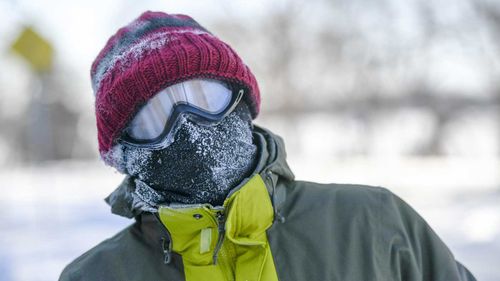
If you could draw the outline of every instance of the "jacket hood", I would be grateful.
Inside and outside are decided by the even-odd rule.
[[[254,143],[258,146],[257,163],[253,173],[250,177],[258,173],[263,174],[270,175],[274,174],[278,179],[289,180],[293,180],[294,176],[286,161],[286,154],[284,142],[281,137],[262,127],[253,124],[253,133]],[[110,205],[112,213],[129,218],[136,217],[145,211],[133,208],[133,193],[136,188],[135,179],[130,176],[126,176],[119,186],[105,199],[106,203]],[[278,180],[272,180],[274,184]],[[274,191],[269,190],[270,194]]]

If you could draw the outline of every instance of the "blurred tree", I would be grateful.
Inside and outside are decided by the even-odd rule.
[[[79,115],[68,103],[73,102],[76,98],[69,98],[73,92],[68,88],[72,86],[65,73],[61,73],[62,68],[54,62],[55,52],[50,42],[37,33],[33,27],[25,27],[11,46],[11,50],[25,60],[27,67],[30,71],[31,86],[27,88],[31,91],[20,94],[30,95],[28,104],[21,115],[24,117],[13,116],[9,118],[20,118],[16,121],[8,118],[2,122],[2,134],[9,142],[11,149],[10,160],[37,163],[46,161],[72,158],[76,143]]]
[[[494,55],[491,59],[491,63],[488,65],[492,74],[494,83],[494,89],[496,102],[494,103],[497,116],[497,120],[500,120],[500,83],[498,82],[500,79],[499,67],[500,59],[500,5],[497,3],[485,1],[471,1],[475,10],[485,22],[484,26],[486,26],[489,30],[490,35],[493,40],[495,44],[495,51]],[[497,132],[497,138],[500,140],[500,127]],[[500,156],[500,141],[498,143],[499,147],[498,150],[498,156]]]
[[[496,9],[487,9],[493,22],[481,22],[478,15],[468,10],[470,1],[461,1],[452,7],[456,14],[448,15],[441,4],[433,2],[411,1],[403,7],[396,1],[324,0],[311,3],[299,0],[273,3],[251,26],[237,19],[238,15],[236,11],[227,12],[235,19],[223,19],[215,25],[217,30],[243,53],[258,76],[265,100],[263,114],[287,118],[289,135],[297,134],[295,124],[305,115],[321,112],[328,114],[334,118],[351,118],[359,121],[366,130],[367,141],[360,143],[366,147],[357,151],[371,154],[369,142],[377,135],[377,116],[382,112],[393,112],[403,109],[432,113],[434,125],[419,134],[426,134],[426,142],[408,150],[417,155],[441,155],[445,153],[446,141],[444,134],[454,120],[476,108],[489,112],[497,112],[500,105],[498,95],[480,94],[455,86],[449,89],[440,87],[442,83],[436,75],[435,67],[441,67],[441,58],[435,55],[437,50],[453,43],[460,55],[469,54],[471,49],[484,47],[478,39],[477,28],[485,24],[498,33],[499,13],[500,4],[492,4]],[[472,59],[484,68],[488,60],[485,53],[475,53]],[[475,78],[471,77],[456,78],[452,68],[449,73],[440,74],[458,81]],[[495,36],[500,47],[500,36]],[[500,56],[498,51],[495,55],[497,61]],[[482,85],[482,89],[488,89],[488,85]]]
[[[301,0],[274,1],[250,16],[236,3],[224,0],[225,17],[220,17],[206,26],[233,46],[254,71],[261,86],[263,102],[263,116],[270,116],[283,119],[289,145],[294,151],[303,146],[296,126],[308,116],[319,114],[330,121],[332,127],[324,130],[339,130],[338,137],[344,137],[341,127],[334,124],[355,124],[364,131],[348,141],[354,149],[347,150],[353,153],[371,155],[377,148],[372,144],[381,134],[381,123],[398,118],[398,111],[418,112],[433,124],[426,126],[417,126],[400,129],[415,130],[412,138],[405,138],[407,148],[403,153],[423,156],[448,154],[449,130],[461,130],[462,138],[468,139],[467,131],[455,125],[464,115],[480,111],[499,116],[495,122],[500,123],[500,87],[497,83],[500,73],[500,4],[484,0],[460,0],[452,3],[409,1],[403,5],[397,0],[372,1],[360,0],[323,0],[308,2]],[[73,107],[71,83],[64,66],[59,65],[51,72],[39,77],[34,73],[30,102],[25,111],[26,118],[15,120],[0,119],[3,139],[8,141],[14,157],[28,161],[94,156],[94,149],[80,140],[78,125],[88,108]],[[461,87],[463,81],[475,80],[467,75],[475,72],[462,63],[464,59],[472,61],[481,72],[492,77],[479,81],[480,88]],[[126,10],[116,12],[113,21],[120,22]],[[469,70],[465,74],[458,72],[456,68]],[[497,48],[489,48],[492,41]],[[90,118],[87,114],[84,119],[89,123]],[[444,65],[447,59],[452,67]],[[500,148],[500,135],[496,140]]]

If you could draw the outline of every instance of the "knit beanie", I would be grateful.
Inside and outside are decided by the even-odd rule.
[[[260,107],[260,97],[258,85],[254,76],[248,67],[230,46],[219,39],[191,18],[185,15],[148,11],[126,26],[121,28],[110,38],[93,63],[91,69],[91,75],[92,85],[95,96],[95,108],[99,149],[101,156],[106,155],[114,145],[117,138],[142,105],[162,89],[171,85],[194,78],[208,78],[220,80],[233,84],[237,84],[245,89],[243,100],[249,105],[253,120],[258,115]]]

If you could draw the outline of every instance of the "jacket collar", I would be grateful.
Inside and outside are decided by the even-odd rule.
[[[208,204],[184,205],[164,205],[159,208],[159,218],[168,231],[172,244],[171,250],[182,255],[188,264],[197,265],[209,265],[214,263],[221,248],[224,237],[230,241],[226,243],[248,247],[258,246],[263,247],[268,243],[264,232],[273,224],[273,207],[265,184],[259,174],[256,174],[229,196],[221,207],[214,207]]]
[[[278,180],[293,180],[294,176],[286,161],[286,153],[284,143],[281,137],[262,127],[254,125],[253,131],[254,141],[258,148],[258,158],[256,166],[252,175],[259,174],[263,178],[274,205],[275,212],[277,212],[283,200],[284,202],[283,191],[275,190]],[[112,213],[129,218],[136,217],[144,212],[133,208],[133,198],[132,194],[135,190],[136,186],[133,178],[127,175],[122,182],[105,200],[111,207]]]
[[[262,152],[259,156],[264,157],[267,152],[267,158],[265,162],[265,168],[260,172],[262,175],[262,171],[270,172],[278,176],[283,179],[290,181],[294,179],[294,175],[287,163],[286,158],[286,153],[284,141],[281,137],[262,127],[254,125],[254,135],[259,146]],[[257,140],[258,137],[262,140]]]

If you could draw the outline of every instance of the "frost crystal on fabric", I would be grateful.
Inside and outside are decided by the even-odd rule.
[[[110,57],[106,57],[101,64],[95,76],[95,83],[93,83],[94,89],[94,93],[97,93],[97,89],[108,70],[113,68],[115,64],[120,63],[121,71],[125,71],[134,61],[137,61],[146,55],[150,52],[155,49],[159,49],[168,42],[168,32],[162,32],[164,33],[153,34],[153,36],[144,38],[140,40],[134,45],[133,45],[128,49],[121,52]]]
[[[100,86],[102,80],[108,75],[108,71],[114,68],[118,64],[120,65],[120,69],[123,73],[133,63],[140,60],[154,50],[162,48],[167,43],[177,40],[176,34],[190,33],[198,35],[204,34],[208,36],[213,36],[209,33],[201,30],[185,29],[178,30],[173,30],[155,33],[139,40],[125,50],[125,46],[121,46],[112,56],[106,56],[100,64],[95,75],[93,86],[94,93],[97,93],[97,90]]]
[[[211,203],[213,205],[221,205],[229,192],[234,187],[252,171],[256,156],[257,148],[252,141],[251,115],[249,109],[245,103],[240,103],[236,109],[219,123],[214,125],[200,125],[191,120],[188,115],[182,115],[177,122],[173,143],[161,150],[151,150],[147,149],[117,146],[110,151],[108,160],[120,171],[124,172],[135,178],[136,188],[132,195],[133,199],[133,207],[146,211],[155,211],[158,204],[175,202],[185,204]]]
[[[156,212],[159,204],[164,201],[164,197],[158,192],[149,186],[145,183],[137,179],[135,179],[136,188],[132,194],[132,208],[135,209],[151,212]]]

